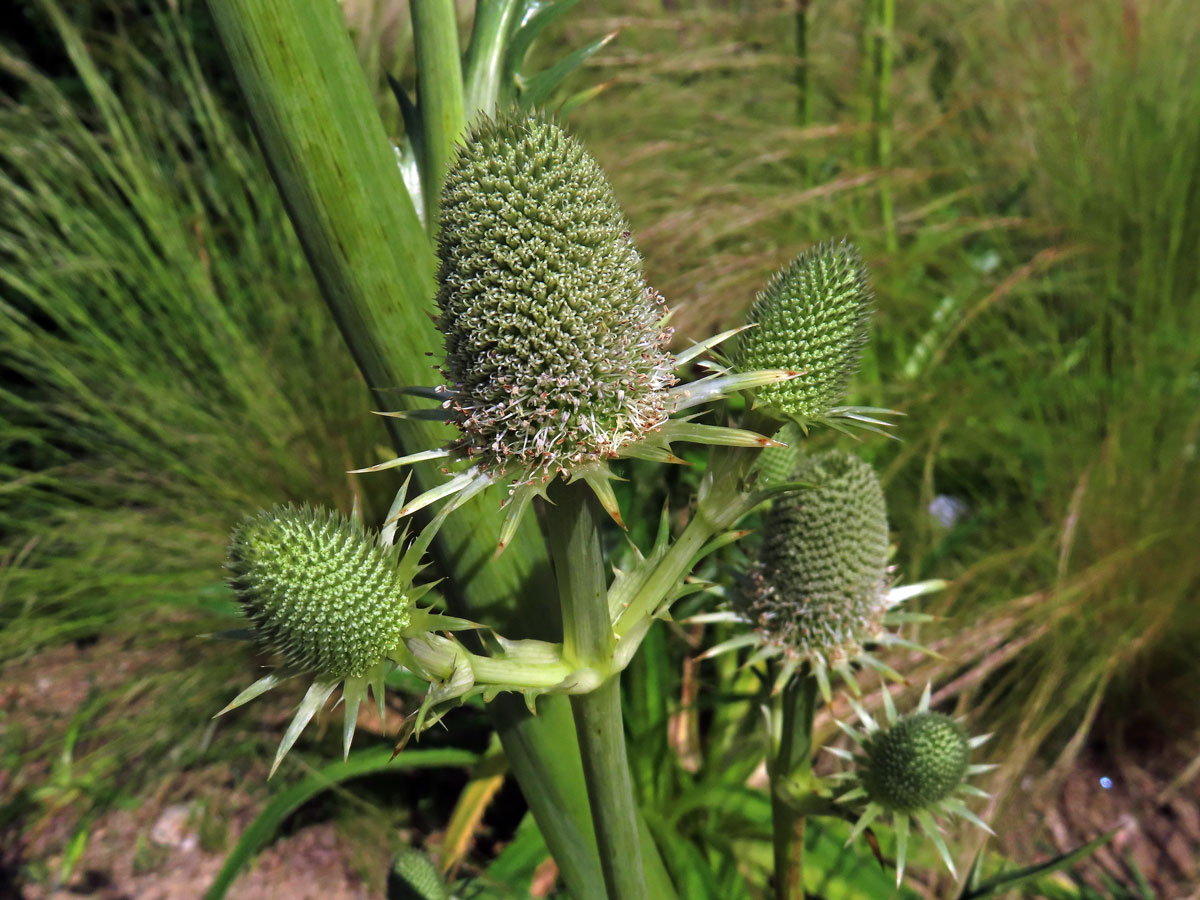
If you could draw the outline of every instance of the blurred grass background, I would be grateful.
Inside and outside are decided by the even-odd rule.
[[[903,410],[899,443],[870,439],[858,448],[885,476],[902,578],[950,578],[952,588],[925,607],[945,617],[929,634],[950,662],[924,669],[997,737],[998,805],[1029,772],[1063,775],[1089,746],[1136,754],[1169,743],[1200,754],[1194,690],[1200,623],[1200,19],[1191,0],[947,0],[892,6],[889,0],[815,0],[793,3],[610,2],[579,6],[542,49],[549,55],[611,30],[620,35],[575,81],[607,84],[598,98],[571,113],[570,124],[608,171],[631,218],[652,281],[677,308],[676,333],[697,339],[736,322],[770,272],[809,245],[832,235],[858,241],[874,272],[878,314],[853,401]],[[91,645],[144,662],[123,681],[96,690],[36,739],[10,726],[0,743],[9,777],[3,825],[67,809],[77,817],[158,782],[165,771],[242,756],[273,740],[253,715],[214,736],[206,720],[253,664],[247,651],[194,637],[231,621],[220,569],[227,528],[242,512],[290,499],[351,508],[354,486],[343,470],[372,456],[382,436],[357,373],[324,310],[245,122],[200,4],[72,3],[69,19],[36,2],[21,2],[0,50],[0,473],[0,658],[7,674],[34,672],[43,653]],[[405,69],[406,15],[400,3],[346,3],[371,77]],[[67,748],[75,764],[71,790],[38,794],[49,764]],[[78,720],[110,723],[78,740]]]

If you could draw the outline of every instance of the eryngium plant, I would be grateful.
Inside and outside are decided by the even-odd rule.
[[[968,777],[993,769],[994,765],[970,763],[970,751],[988,741],[990,734],[970,738],[961,724],[947,716],[930,710],[930,688],[927,684],[916,711],[899,717],[889,692],[883,689],[886,720],[883,727],[859,705],[853,703],[863,730],[839,723],[857,746],[856,753],[829,747],[834,754],[854,764],[854,768],[833,777],[847,788],[836,800],[862,811],[847,842],[852,841],[876,819],[890,816],[896,833],[897,885],[902,881],[912,820],[932,840],[949,871],[956,871],[937,818],[940,814],[962,818],[991,833],[991,829],[964,804],[963,796],[988,797],[984,791],[966,782]]]
[[[814,421],[839,426],[838,420],[873,429],[886,423],[872,417],[889,411],[839,406],[859,365],[872,308],[872,296],[867,273],[857,248],[847,241],[823,243],[803,253],[772,277],[752,306],[747,321],[754,326],[739,337],[734,363],[740,371],[781,368],[799,372],[796,378],[756,390],[755,403],[769,415],[781,420],[792,419],[802,427]]]
[[[734,333],[721,334],[674,357],[667,349],[671,337],[664,300],[643,279],[641,261],[622,211],[602,170],[575,139],[547,117],[512,112],[480,123],[463,144],[444,182],[438,244],[438,327],[445,337],[444,384],[436,388],[411,388],[409,392],[441,401],[442,409],[396,415],[432,415],[458,426],[459,438],[446,447],[416,453],[357,471],[371,471],[444,456],[467,463],[467,468],[398,511],[403,516],[452,494],[451,509],[498,480],[507,483],[512,500],[499,543],[503,548],[532,498],[557,476],[586,480],[613,518],[620,520],[606,461],[620,456],[679,462],[669,449],[673,440],[762,448],[774,442],[752,432],[669,418],[672,414],[724,396],[730,391],[781,382],[796,375],[784,367],[738,374],[717,373],[692,384],[676,384],[675,369]]]

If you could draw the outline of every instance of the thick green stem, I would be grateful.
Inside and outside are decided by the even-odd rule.
[[[811,780],[813,722],[817,692],[817,681],[811,674],[805,674],[791,679],[775,699],[772,717],[773,754],[768,764],[771,793],[774,861],[774,900],[803,900],[803,848],[805,815],[797,810],[796,799],[808,790]]]
[[[747,511],[746,496],[740,489],[761,451],[756,448],[717,446],[711,449],[696,512],[683,532],[673,543],[650,577],[620,616],[615,626],[616,634],[623,639],[633,629],[645,621],[688,573],[696,556],[710,539],[730,527]],[[779,425],[755,416],[747,419],[745,426],[755,431],[757,427],[769,428],[772,434]]]
[[[618,675],[609,678],[593,692],[571,698],[604,879],[610,900],[647,900],[648,894],[642,858],[639,826],[625,742]],[[615,642],[607,605],[605,572],[598,525],[598,512],[590,489],[583,481],[570,486],[559,480],[552,487],[547,517],[548,542],[557,577],[564,629],[564,657],[581,665],[603,670],[611,666]]]
[[[413,27],[414,46],[418,73],[417,88],[419,109],[424,132],[425,168],[422,181],[424,192],[425,218],[432,235],[436,230],[441,188],[452,158],[454,146],[465,128],[463,84],[454,0],[412,0],[410,8]]]
[[[411,202],[335,0],[210,0],[210,8],[273,176],[329,308],[381,409],[396,409],[398,386],[428,383],[434,376],[426,353],[440,346],[440,339],[427,316],[434,290],[432,249]],[[488,707],[518,779],[575,900],[604,900],[583,778],[566,698],[543,697],[538,718],[531,717],[520,698],[500,697]],[[444,524],[435,547],[443,567],[453,574],[451,599],[460,610],[510,633],[557,640],[554,593],[544,548],[532,522],[518,531],[504,556],[491,563],[503,515],[493,505],[477,500]],[[398,453],[435,447],[450,438],[444,425],[412,420],[390,432]],[[427,484],[442,477],[432,465],[417,470]]]
[[[572,706],[593,816],[602,871],[610,900],[645,900],[649,899],[642,855],[642,843],[629,768],[621,709],[619,675],[614,675],[592,693],[572,696]]]

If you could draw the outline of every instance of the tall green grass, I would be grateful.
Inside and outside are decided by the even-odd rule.
[[[872,440],[860,448],[885,470],[903,578],[952,577],[955,585],[934,608],[949,619],[930,635],[954,654],[958,668],[917,670],[961,690],[999,731],[1014,779],[1043,747],[1065,768],[1099,721],[1109,738],[1152,724],[1177,733],[1191,708],[1179,686],[1195,681],[1200,619],[1193,601],[1200,582],[1200,555],[1191,548],[1200,529],[1200,475],[1195,461],[1200,383],[1200,64],[1200,23],[1188,3],[1103,4],[947,2],[899,6],[892,40],[890,170],[876,167],[878,135],[867,114],[882,76],[864,50],[887,36],[869,28],[876,4],[837,2],[809,11],[803,53],[808,65],[804,115],[797,117],[792,7],[691,8],[672,17],[635,8],[582,28],[626,26],[604,65],[612,83],[603,101],[579,111],[578,127],[610,172],[642,242],[652,279],[680,309],[677,329],[693,338],[735,321],[769,271],[813,241],[846,234],[861,242],[875,273],[878,313],[857,400],[904,410],[899,445]],[[946,529],[928,511],[938,494],[962,500],[967,514]],[[890,248],[889,202],[894,210],[897,243]]]
[[[227,524],[247,509],[280,501],[319,498],[348,509],[353,498],[345,470],[377,438],[362,386],[320,303],[305,264],[244,127],[210,88],[188,33],[175,15],[162,12],[154,35],[160,46],[140,49],[118,37],[91,36],[88,44],[62,20],[58,24],[88,99],[80,104],[7,50],[0,64],[23,85],[19,102],[0,109],[0,251],[4,256],[0,350],[8,376],[3,394],[5,486],[0,517],[10,548],[5,574],[7,623],[0,646],[7,657],[51,640],[93,634],[81,612],[141,617],[138,601],[161,607],[163,594],[218,583]]]
[[[246,753],[260,738],[233,730],[224,751],[213,757],[210,718],[250,663],[247,650],[198,635],[237,624],[221,570],[229,528],[242,514],[284,501],[315,501],[350,511],[356,498],[345,470],[370,458],[383,435],[369,412],[368,394],[327,313],[244,121],[214,89],[212,49],[197,55],[194,7],[182,13],[163,5],[150,23],[132,19],[136,40],[120,28],[82,35],[52,6],[46,11],[73,68],[60,82],[38,73],[14,47],[0,49],[0,65],[14,94],[0,105],[0,370],[0,661],[8,672],[38,672],[28,660],[48,647],[96,642],[98,680],[86,709],[55,711],[30,735],[8,728],[2,749],[7,763],[34,774],[43,760],[71,760],[61,791],[43,794],[45,811],[66,803],[82,816],[146,779],[162,779],[178,767]],[[140,663],[117,682],[106,676],[132,658]]]

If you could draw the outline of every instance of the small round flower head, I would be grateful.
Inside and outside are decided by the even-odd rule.
[[[831,752],[854,764],[854,768],[833,777],[849,788],[838,797],[838,802],[861,808],[861,814],[851,833],[847,845],[879,817],[891,816],[897,839],[897,885],[903,879],[911,821],[915,820],[923,832],[933,841],[947,867],[954,873],[954,865],[937,821],[938,814],[960,817],[990,832],[990,828],[965,806],[963,796],[988,796],[965,780],[995,766],[970,764],[971,751],[985,742],[989,736],[969,737],[962,725],[949,717],[930,710],[930,690],[927,686],[916,711],[899,717],[889,692],[883,689],[886,718],[884,727],[852,700],[863,730],[839,723],[858,747],[855,752],[831,748]]]
[[[805,252],[773,276],[752,306],[747,320],[755,325],[740,336],[735,359],[737,369],[793,369],[801,373],[794,379],[760,388],[756,393],[756,403],[783,417],[805,422],[836,416],[849,382],[858,367],[871,310],[871,296],[866,269],[854,244],[829,242]]]
[[[447,175],[443,191],[439,237],[438,326],[445,338],[444,374],[452,391],[463,446],[483,469],[514,470],[543,479],[615,455],[619,448],[666,421],[674,361],[667,349],[671,333],[663,324],[667,312],[661,297],[646,285],[628,224],[601,169],[582,146],[556,124],[542,117],[508,118],[485,122],[469,137]]]
[[[902,717],[894,726],[871,737],[864,746],[866,764],[861,774],[862,783],[870,800],[890,810],[913,811],[934,806],[952,793],[965,777],[969,757],[968,737],[962,726],[944,714],[933,712],[919,712]]]
[[[387,659],[401,648],[402,638],[417,625],[425,626],[431,617],[413,605],[429,588],[412,584],[424,552],[437,527],[429,526],[404,554],[388,540],[366,532],[359,522],[329,511],[284,506],[246,518],[233,532],[229,550],[230,584],[261,645],[283,656],[284,668],[268,674],[237,696],[221,713],[240,706],[296,674],[313,673],[313,681],[282,740],[271,771],[276,768],[313,715],[322,708],[337,685],[344,682],[345,717],[344,750],[348,754],[360,704],[370,688],[382,710]]]

